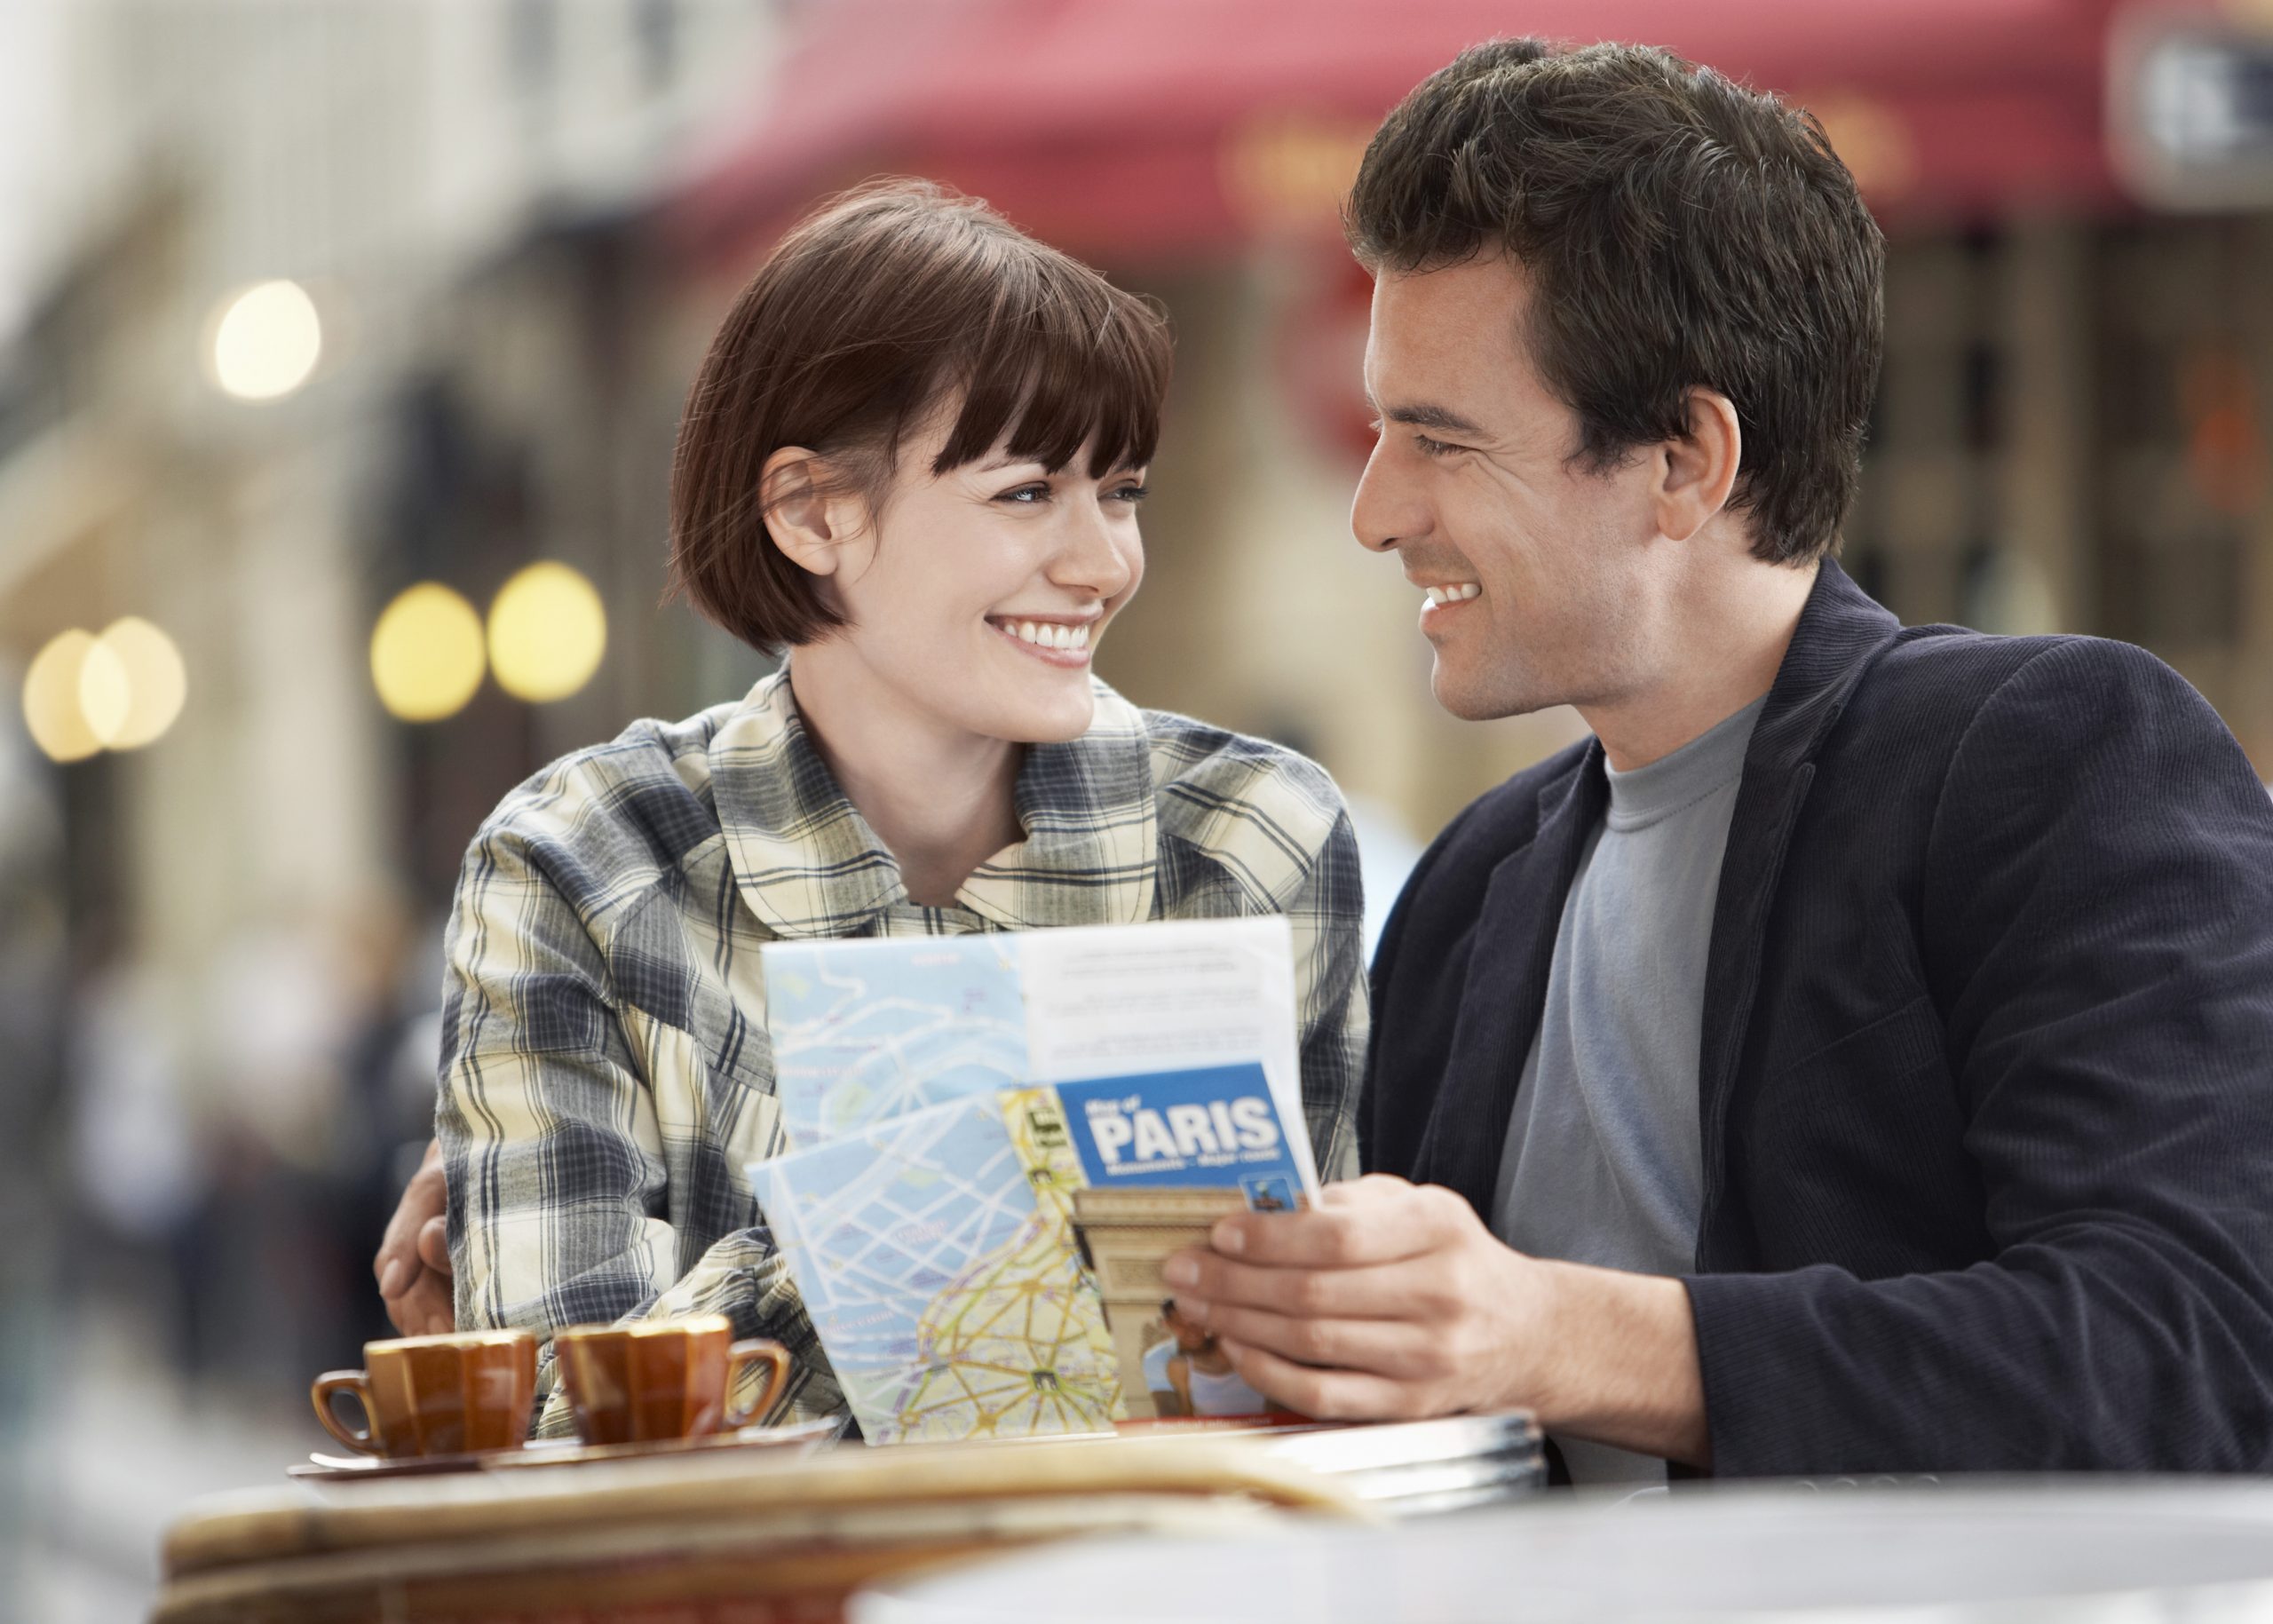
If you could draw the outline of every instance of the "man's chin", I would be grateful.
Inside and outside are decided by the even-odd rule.
[[[1497,720],[1545,709],[1556,701],[1528,695],[1502,685],[1481,684],[1448,670],[1440,656],[1433,667],[1431,677],[1432,694],[1442,709],[1460,719],[1469,721]]]

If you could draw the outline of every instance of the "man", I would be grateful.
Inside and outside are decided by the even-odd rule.
[[[1179,1303],[1271,1398],[1319,1416],[1414,1416],[1520,1405],[1536,1409],[1580,1480],[1663,1477],[1667,1461],[1724,1475],[2082,1468],[2265,1470],[2273,1456],[2273,810],[2238,749],[2198,694],[2145,653],[2107,642],[1901,629],[1832,563],[1880,361],[1881,242],[1846,171],[1806,116],[1656,51],[1508,41],[1470,50],[1411,94],[1371,143],[1349,206],[1353,246],[1377,278],[1366,377],[1382,426],[1354,504],[1355,530],[1422,589],[1438,701],[1469,719],[1574,704],[1595,736],[1487,793],[1440,836],[1407,884],[1377,954],[1362,1178],[1306,1215],[1239,1216],[1168,1266]]]

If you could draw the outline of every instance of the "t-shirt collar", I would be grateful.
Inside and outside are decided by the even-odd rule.
[[[1604,766],[1609,792],[1607,820],[1612,829],[1637,828],[1671,815],[1740,779],[1750,739],[1768,699],[1764,694],[1661,758],[1639,767],[1620,771]]]

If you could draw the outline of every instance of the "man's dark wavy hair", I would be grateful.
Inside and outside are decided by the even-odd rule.
[[[1730,504],[1748,516],[1756,557],[1796,566],[1833,551],[1853,495],[1883,345],[1883,239],[1815,117],[1661,50],[1611,44],[1570,49],[1525,37],[1472,47],[1421,84],[1390,114],[1366,150],[1344,218],[1352,249],[1374,273],[1422,272],[1503,252],[1523,266],[1532,289],[1525,341],[1545,384],[1578,415],[1580,460],[1597,471],[1683,431],[1687,391],[1708,387],[1731,400],[1742,427],[1741,464]]]

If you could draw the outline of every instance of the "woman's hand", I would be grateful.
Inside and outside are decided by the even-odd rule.
[[[449,1332],[455,1328],[454,1281],[447,1247],[446,1224],[447,1190],[438,1142],[431,1142],[419,1168],[408,1184],[374,1261],[374,1271],[391,1320],[405,1336]]]

